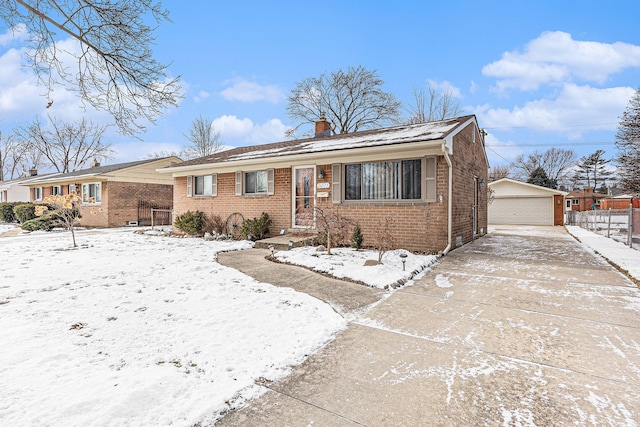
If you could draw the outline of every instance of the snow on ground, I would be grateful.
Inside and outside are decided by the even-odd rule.
[[[614,263],[637,280],[640,280],[640,251],[634,249],[627,246],[622,243],[581,228],[576,226],[566,226],[567,230],[583,244],[601,255],[605,258]]]
[[[25,234],[0,240],[0,419],[3,425],[93,426],[136,425],[180,425],[211,424],[225,410],[259,394],[263,390],[255,381],[281,379],[295,365],[333,338],[336,332],[346,327],[345,321],[326,304],[308,295],[258,282],[239,272],[214,262],[217,251],[250,248],[249,242],[207,242],[201,239],[175,238],[136,234],[131,229],[78,231],[79,249],[70,249],[72,236],[67,232]]]
[[[395,284],[400,280],[407,280],[413,278],[416,272],[422,271],[437,261],[437,256],[415,255],[408,251],[400,249],[387,252],[382,256],[382,264],[370,266],[364,266],[366,260],[378,260],[378,252],[371,250],[357,250],[349,248],[331,248],[332,255],[328,255],[326,251],[317,251],[315,247],[301,247],[275,253],[275,257],[281,262],[308,267],[316,271],[326,273],[338,278],[346,278],[363,282],[373,287],[384,288]],[[407,254],[404,271],[400,254]]]
[[[0,234],[1,234],[12,229],[17,227],[17,225],[12,224],[0,223]]]

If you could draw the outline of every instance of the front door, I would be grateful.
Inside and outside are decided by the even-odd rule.
[[[308,167],[294,167],[293,172],[294,177],[293,182],[293,217],[292,221],[294,227],[313,227],[314,223],[315,207],[315,167],[312,166]]]

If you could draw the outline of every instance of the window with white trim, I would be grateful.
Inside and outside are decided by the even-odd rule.
[[[187,197],[213,197],[217,196],[217,174],[209,174],[211,175],[189,176],[187,178]]]
[[[37,201],[41,201],[43,198],[43,187],[35,187],[34,190],[34,200]]]
[[[267,170],[240,172],[236,172],[236,195],[270,195],[274,194],[274,169],[268,169]]]
[[[77,189],[75,184],[69,184],[68,187],[68,194],[74,194],[72,193],[77,192]]]
[[[578,205],[579,203],[579,199],[572,199],[571,202],[574,205]]]
[[[82,204],[101,204],[101,195],[102,191],[101,189],[102,185],[101,181],[96,183],[82,183]]]
[[[61,195],[62,193],[62,187],[59,185],[55,186],[52,186],[51,189],[51,195]]]

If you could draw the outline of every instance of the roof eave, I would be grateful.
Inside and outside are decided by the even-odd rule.
[[[164,174],[172,173],[174,177],[185,176],[198,171],[209,170],[219,172],[228,172],[258,167],[262,168],[277,167],[289,167],[294,164],[313,163],[340,163],[343,158],[358,154],[369,156],[379,154],[388,154],[409,151],[418,149],[440,153],[444,144],[444,139],[437,139],[431,140],[418,139],[411,141],[404,141],[400,144],[388,144],[376,146],[351,148],[335,150],[265,157],[259,157],[247,159],[233,160],[216,163],[207,163],[184,166],[179,166],[156,169],[157,173]]]

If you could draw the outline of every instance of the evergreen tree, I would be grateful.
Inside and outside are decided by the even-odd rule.
[[[607,166],[610,162],[610,159],[604,159],[605,150],[597,150],[597,151],[587,156],[583,156],[577,164],[577,170],[575,176],[576,182],[581,183],[585,187],[593,188],[597,190],[599,185],[604,187],[605,180],[611,177],[614,171],[607,170]]]
[[[619,150],[616,160],[619,166],[618,171],[620,185],[624,190],[636,193],[640,193],[640,87],[630,100],[626,109],[621,118],[616,136],[616,146]]]
[[[540,186],[554,189],[557,188],[557,183],[554,179],[550,179],[544,169],[544,168],[540,166],[534,169],[528,177],[527,182],[528,183]]]

